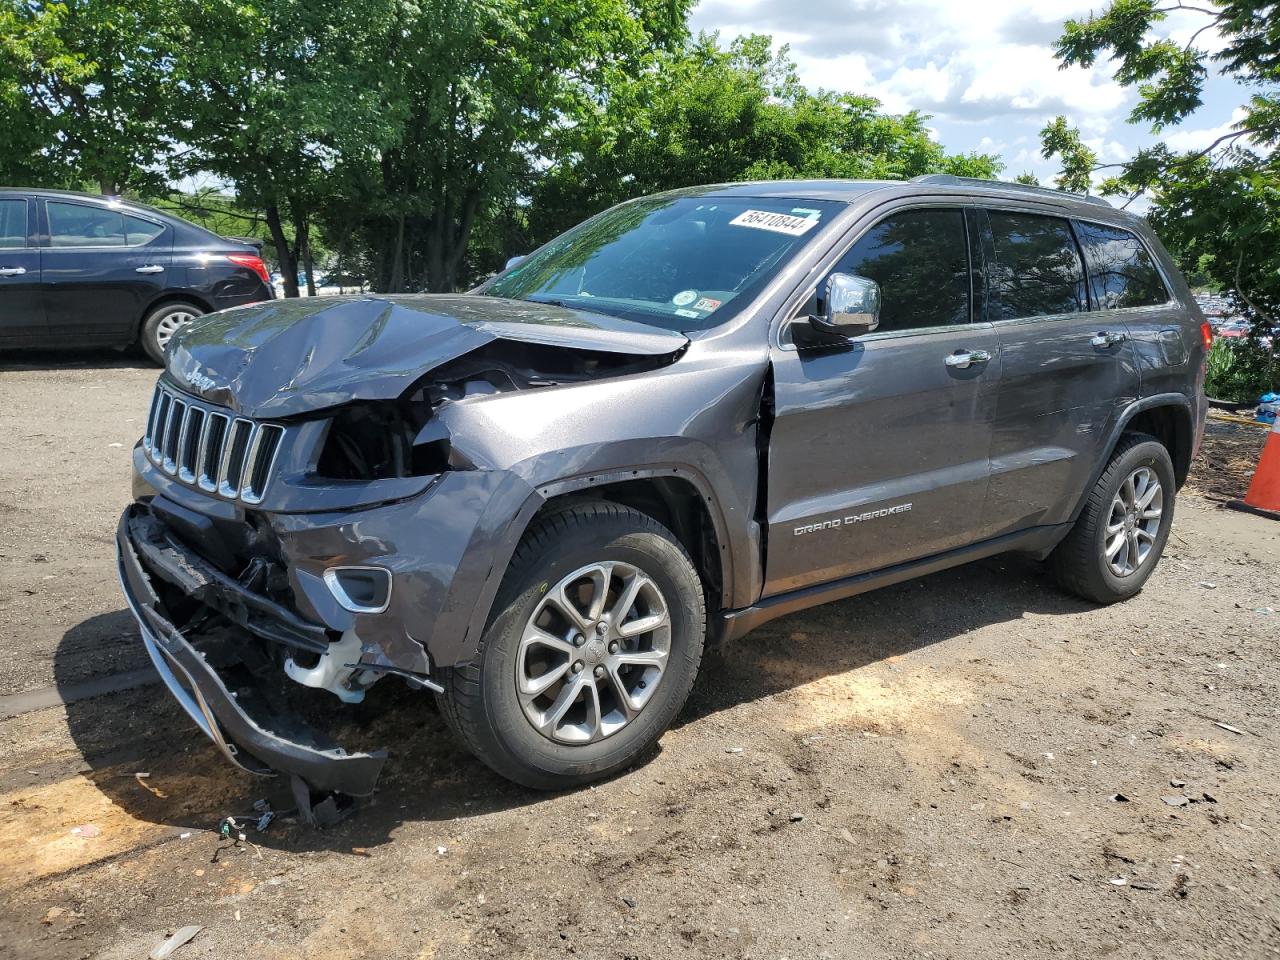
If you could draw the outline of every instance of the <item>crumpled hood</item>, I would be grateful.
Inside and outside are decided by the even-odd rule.
[[[475,295],[362,296],[271,301],[216,313],[175,335],[167,357],[168,374],[184,389],[252,418],[287,417],[354,401],[398,398],[429,371],[498,339],[640,357],[668,356],[681,350],[689,341],[681,334],[596,313],[527,302]]]

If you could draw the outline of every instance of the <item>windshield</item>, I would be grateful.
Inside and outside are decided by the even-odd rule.
[[[768,198],[692,198],[646,198],[614,208],[573,228],[525,260],[479,289],[481,295],[554,303],[608,314],[682,332],[706,329],[723,322],[745,304],[842,205],[834,202]]]

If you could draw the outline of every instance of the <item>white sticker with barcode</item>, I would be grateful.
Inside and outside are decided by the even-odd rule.
[[[729,222],[734,225],[786,234],[793,236],[801,236],[817,225],[818,221],[815,217],[804,217],[768,211],[748,209]]]

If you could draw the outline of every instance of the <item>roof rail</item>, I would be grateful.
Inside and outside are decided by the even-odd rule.
[[[1006,190],[1077,200],[1114,209],[1106,200],[1100,197],[1064,191],[1046,187],[1010,182],[958,176],[949,174],[926,174],[911,178],[909,182]]]

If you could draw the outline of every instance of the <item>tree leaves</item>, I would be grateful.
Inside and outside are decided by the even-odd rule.
[[[1280,249],[1280,153],[1273,149],[1280,143],[1280,39],[1273,2],[1238,0],[1204,6],[1178,4],[1161,9],[1149,0],[1115,0],[1101,15],[1067,23],[1055,50],[1062,65],[1091,65],[1105,53],[1118,63],[1117,81],[1138,90],[1139,98],[1129,121],[1149,124],[1156,133],[1184,120],[1201,105],[1204,80],[1213,65],[1254,91],[1244,104],[1240,121],[1201,149],[1178,152],[1161,143],[1140,151],[1101,184],[1103,193],[1150,197],[1150,221],[1185,269],[1230,292],[1242,312],[1254,320],[1255,334],[1269,333],[1280,320],[1280,272],[1276,265],[1276,251]],[[1043,155],[1060,157],[1064,169],[1057,182],[1066,189],[1084,190],[1102,165],[1061,116],[1042,130]],[[1173,7],[1201,17],[1198,29],[1184,45],[1156,34],[1156,28]],[[1195,44],[1208,31],[1217,31],[1224,44],[1212,58]]]

